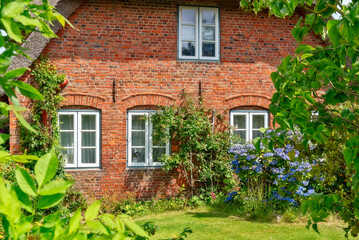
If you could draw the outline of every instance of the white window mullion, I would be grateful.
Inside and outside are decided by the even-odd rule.
[[[247,129],[249,137],[247,140],[248,141],[253,140],[253,130],[252,132],[253,128],[253,117],[252,113],[248,113],[249,123],[248,128],[247,126],[248,131]]]
[[[77,167],[80,167],[81,166],[82,156],[81,158],[82,153],[81,149],[82,143],[81,131],[82,127],[81,124],[82,116],[80,115],[78,115],[78,120],[77,124],[78,128],[77,134],[78,142],[77,140],[78,146],[76,148],[78,152],[77,157],[78,155]]]
[[[147,165],[148,166],[150,161],[149,159],[150,152],[149,133],[149,126],[148,113],[144,114],[146,115],[146,121],[145,130],[146,128],[145,135],[145,146],[146,144],[145,149],[145,165]]]
[[[151,166],[153,165],[153,153],[152,136],[152,121],[150,120],[148,120],[149,129],[148,133],[149,137],[148,141],[149,151],[148,159],[149,159],[148,165]]]
[[[74,157],[75,165],[76,169],[78,166],[78,162],[80,158],[79,159],[78,152],[78,145],[79,147],[78,142],[78,117],[77,113],[75,114],[74,115]]]

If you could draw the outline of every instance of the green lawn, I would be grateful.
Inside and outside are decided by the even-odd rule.
[[[188,239],[197,240],[234,240],[238,239],[243,240],[294,240],[323,240],[328,239],[337,240],[344,239],[344,231],[338,226],[342,225],[338,222],[327,224],[323,224],[319,225],[320,235],[312,230],[307,230],[304,223],[295,223],[291,224],[287,223],[276,224],[270,223],[258,223],[241,220],[236,217],[214,212],[209,212],[205,209],[196,209],[191,211],[172,212],[149,216],[137,219],[136,222],[141,225],[148,221],[152,221],[159,226],[159,230],[154,237],[154,239],[162,239],[171,237],[174,234],[181,232],[185,227],[189,227],[193,230],[193,234],[190,234]]]

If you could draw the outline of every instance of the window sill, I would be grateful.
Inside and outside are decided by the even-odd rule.
[[[100,168],[92,167],[90,168],[65,168],[63,169],[67,172],[84,171],[96,171],[100,172],[104,171]]]
[[[136,171],[140,170],[139,171],[143,170],[147,171],[148,169],[148,171],[153,170],[158,170],[162,169],[163,166],[126,166],[126,171]]]
[[[177,61],[190,62],[209,62],[216,63],[220,63],[220,62],[219,58],[218,60],[202,59],[185,59],[177,58]]]

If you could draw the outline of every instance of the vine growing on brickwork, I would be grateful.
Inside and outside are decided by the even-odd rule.
[[[199,103],[195,103],[193,98],[187,93],[183,93],[183,103],[179,106],[168,106],[160,107],[161,111],[157,111],[151,118],[153,122],[153,138],[155,142],[161,142],[170,140],[176,150],[169,156],[162,155],[161,161],[165,163],[164,170],[180,169],[187,181],[187,186],[189,186],[193,194],[199,194],[198,189],[202,188],[203,192],[223,190],[224,187],[232,185],[233,176],[230,169],[230,157],[227,152],[231,145],[232,137],[229,130],[228,125],[224,123],[222,115],[216,113],[212,110],[205,107],[200,97]]]
[[[30,80],[32,84],[36,86],[38,90],[44,97],[42,100],[35,100],[31,102],[31,113],[28,120],[30,124],[36,131],[35,133],[20,125],[20,143],[22,151],[26,151],[37,156],[41,156],[50,151],[53,146],[56,151],[56,156],[61,157],[61,149],[59,137],[57,111],[63,98],[60,94],[61,89],[60,88],[61,84],[64,83],[66,76],[58,73],[56,67],[47,56],[42,56],[34,65],[34,67],[30,74],[31,76]],[[63,173],[63,164],[60,164],[61,166],[58,171]]]

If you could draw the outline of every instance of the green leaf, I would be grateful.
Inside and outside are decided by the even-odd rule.
[[[5,28],[7,33],[9,37],[19,43],[21,43],[23,38],[19,27],[15,22],[8,18],[1,18],[1,22]]]
[[[77,232],[79,229],[80,223],[82,219],[81,212],[81,208],[78,208],[74,214],[71,218],[69,224],[69,234],[73,234]]]
[[[0,163],[3,162],[7,162],[11,160],[11,156],[8,152],[4,151],[0,151]]]
[[[40,24],[39,28],[41,32],[41,34],[47,38],[57,38],[57,36],[45,22],[41,21],[40,20]]]
[[[86,223],[89,227],[95,231],[99,232],[106,235],[110,235],[111,233],[111,232],[104,224],[100,222],[95,220],[90,220],[92,221],[86,221]]]
[[[259,151],[260,153],[261,140],[261,139],[262,138],[258,137],[254,139],[253,142],[254,145],[258,153]]]
[[[351,149],[347,148],[345,148],[343,152],[343,155],[347,165],[350,165],[352,162],[354,158],[354,155]]]
[[[313,56],[314,55],[310,53],[306,53],[301,56],[301,60],[304,60],[305,59]]]
[[[37,161],[39,158],[37,156],[22,154],[24,155],[11,155],[11,159],[16,162],[21,163],[28,163],[33,161]]]
[[[14,91],[11,87],[8,86],[8,84],[6,85],[2,85],[2,88],[6,94],[9,98],[13,105],[8,105],[8,110],[10,110],[14,106],[20,106],[20,104],[15,92]]]
[[[316,223],[315,222],[312,226],[313,230],[317,232],[319,235],[318,227]]]
[[[39,159],[35,166],[35,177],[40,189],[45,184],[52,179],[55,175],[57,170],[58,164],[58,160],[54,148],[52,148],[48,154],[46,154]]]
[[[11,135],[7,134],[0,133],[0,145],[4,144],[5,143],[6,143],[10,136]]]
[[[20,14],[24,9],[24,8],[27,4],[26,2],[18,1],[12,1],[10,2],[4,6],[3,7],[1,11],[1,16],[4,17],[13,18]]]
[[[44,98],[42,94],[36,89],[30,85],[20,81],[12,81],[11,83],[15,88],[18,91],[23,95],[31,99],[37,100],[41,100]]]
[[[90,221],[96,218],[98,214],[99,210],[101,206],[101,200],[97,200],[99,201],[96,201],[90,205],[87,209],[85,213],[85,219],[86,221]]]
[[[302,213],[304,215],[305,215],[307,211],[309,206],[308,201],[303,201],[301,205]]]
[[[330,214],[330,213],[325,211],[321,209],[318,213],[319,216],[324,219],[328,217]]]
[[[330,210],[332,208],[333,200],[332,196],[327,195],[325,196],[324,197],[324,204],[326,208]]]
[[[116,228],[116,225],[114,221],[114,215],[107,213],[104,214],[99,217],[100,218],[102,222],[108,226],[113,229]]]
[[[20,187],[16,186],[15,185],[15,190],[17,197],[20,202],[21,207],[23,208],[30,213],[34,212],[33,211],[33,207],[32,202],[29,196],[20,189]]]
[[[329,20],[327,24],[328,34],[330,38],[330,39],[335,47],[337,47],[339,45],[340,41],[340,35],[337,28],[339,23],[339,21],[337,20]]]
[[[65,193],[68,188],[72,185],[74,181],[57,180],[59,181],[54,181],[50,182],[43,187],[39,192],[38,195],[51,195],[61,193]]]
[[[18,16],[14,16],[15,21],[16,20],[25,26],[27,26],[36,27],[40,25],[40,24],[39,20],[35,18],[31,18],[23,15],[16,15]]]
[[[321,88],[321,84],[320,81],[312,81],[311,83],[311,87],[314,89],[320,89]]]
[[[306,92],[302,94],[304,95],[304,97],[309,103],[314,104],[316,103],[315,99],[312,97],[310,92]]]
[[[260,132],[263,133],[265,133],[267,130],[267,128],[260,128]]]
[[[34,181],[30,175],[25,169],[21,168],[17,168],[15,171],[15,174],[17,182],[19,185],[19,186],[23,192],[28,194],[32,196],[37,196],[37,191],[36,186]]]
[[[53,194],[55,195],[41,196],[39,200],[36,207],[38,209],[47,209],[52,207],[60,203],[64,196],[64,194]]]
[[[55,212],[55,213],[48,215],[43,219],[43,224],[45,228],[51,228],[55,226],[60,217],[60,212]]]
[[[305,45],[303,44],[299,46],[298,46],[295,51],[296,54],[298,54],[302,52],[306,52],[315,50],[315,48],[309,45]]]
[[[19,114],[16,110],[13,110],[14,113],[16,117],[23,126],[24,127],[28,130],[32,132],[36,133],[36,132],[27,122],[23,117],[23,116]]]
[[[6,72],[5,76],[4,74],[4,79],[9,80],[19,77],[23,75],[27,69],[28,68],[19,68],[17,69],[16,69]]]
[[[122,220],[125,224],[131,231],[137,235],[145,237],[149,237],[147,233],[148,232],[146,232],[139,226],[128,219],[126,218],[122,218]]]

